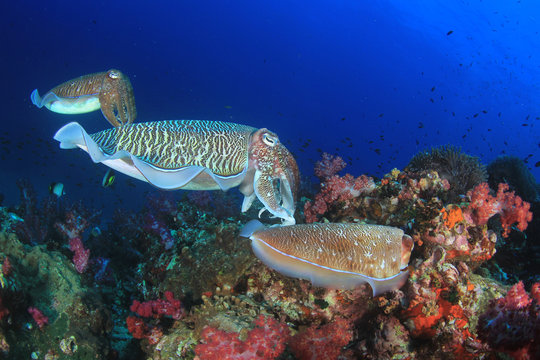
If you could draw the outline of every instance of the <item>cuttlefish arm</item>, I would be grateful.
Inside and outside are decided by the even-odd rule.
[[[282,219],[284,224],[295,224],[294,215],[297,189],[299,182],[299,171],[295,160],[288,150],[280,142],[277,135],[264,128],[258,130],[253,134],[248,148],[249,160],[247,175],[240,188],[245,197],[242,207],[242,211],[247,211],[256,197],[262,202],[265,208],[273,215]]]
[[[114,69],[107,71],[107,72],[103,79],[103,82],[99,94],[99,100],[102,112],[105,117],[113,126],[117,127],[125,124],[129,124],[133,122],[137,115],[132,85],[131,84],[128,77],[119,71]]]

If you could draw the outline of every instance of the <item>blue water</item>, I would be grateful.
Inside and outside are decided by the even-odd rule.
[[[78,121],[90,132],[109,127],[100,112],[77,116],[59,115],[33,106],[28,95],[37,87],[42,94],[63,81],[88,73],[117,68],[129,76],[135,90],[139,121],[171,119],[203,119],[231,121],[274,130],[296,157],[303,175],[311,176],[320,150],[341,155],[349,164],[347,170],[355,175],[363,173],[380,176],[395,167],[403,168],[414,153],[434,146],[453,143],[487,164],[501,154],[510,154],[526,160],[537,180],[540,176],[539,159],[540,134],[539,125],[540,4],[536,1],[412,1],[162,1],[152,5],[146,1],[45,1],[3,1],[0,6],[0,49],[2,124],[0,142],[0,190],[7,203],[18,203],[17,178],[28,177],[43,195],[51,181],[63,181],[68,196],[99,206],[138,206],[145,192],[156,192],[151,186],[119,174],[114,188],[103,189],[100,185],[106,167],[93,164],[88,155],[78,150],[59,150],[52,137],[57,129],[71,121]]]

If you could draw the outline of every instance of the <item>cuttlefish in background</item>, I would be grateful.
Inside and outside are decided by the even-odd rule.
[[[367,282],[371,286],[374,296],[400,288],[405,282],[408,276],[408,264],[414,243],[411,237],[405,234],[401,229],[387,226],[344,223],[321,223],[266,227],[256,220],[252,220],[242,229],[240,236],[251,238],[254,253],[266,265],[288,276],[310,280],[314,285],[332,288],[350,289]]]
[[[31,94],[31,102],[39,108],[44,106],[48,109],[54,112],[64,114],[80,114],[94,111],[101,108],[103,114],[108,121],[115,127],[125,124],[131,124],[135,119],[137,114],[132,87],[128,77],[118,70],[112,69],[105,72],[96,73],[82,76],[59,85],[52,89],[41,98],[36,88]]]
[[[256,196],[262,203],[264,208],[287,224],[295,224],[294,218],[296,195],[299,182],[299,173],[295,159],[274,133],[264,128],[260,129],[238,124],[214,121],[188,120],[170,120],[126,125],[106,130],[90,135],[77,122],[70,123],[61,128],[53,138],[60,142],[60,148],[68,149],[79,147],[88,153],[94,162],[100,162],[118,171],[163,189],[208,190],[226,190],[237,186],[245,197],[241,210],[247,212]]]

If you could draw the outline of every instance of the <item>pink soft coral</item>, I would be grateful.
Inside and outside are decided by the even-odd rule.
[[[210,327],[206,327],[203,331],[201,337],[204,343],[196,346],[195,351],[196,355],[202,360],[240,360],[275,359],[284,351],[286,342],[289,337],[289,328],[284,324],[278,323],[275,319],[261,315],[254,321],[255,327],[248,334],[245,341],[241,341],[236,333],[230,333]]]
[[[477,225],[485,225],[490,217],[498,213],[501,217],[501,223],[504,230],[502,235],[505,237],[509,236],[512,224],[517,223],[517,227],[520,231],[524,231],[527,227],[528,223],[532,220],[532,212],[530,212],[530,204],[524,201],[512,191],[509,191],[509,185],[501,182],[499,185],[496,197],[489,195],[489,187],[487,183],[481,183],[468,193],[470,200],[469,209],[472,213],[472,217]]]
[[[322,153],[322,159],[316,163],[314,170],[316,176],[323,180],[331,177],[339,172],[345,168],[347,164],[341,157],[337,156],[333,156],[327,153]]]
[[[311,223],[317,221],[319,215],[323,215],[328,211],[328,207],[338,202],[347,204],[348,201],[359,196],[363,193],[371,192],[375,188],[375,184],[372,178],[364,175],[362,175],[356,178],[349,174],[342,176],[336,174],[340,171],[347,165],[340,157],[334,157],[326,153],[322,154],[322,160],[317,162],[315,166],[315,173],[321,180],[321,191],[315,197],[314,202],[307,202],[304,207],[304,213],[306,218],[306,222]]]
[[[73,253],[73,262],[77,271],[80,273],[84,273],[87,267],[90,254],[90,249],[85,249],[80,237],[74,237],[69,240],[70,249]]]

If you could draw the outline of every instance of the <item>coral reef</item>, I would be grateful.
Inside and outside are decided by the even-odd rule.
[[[364,175],[338,174],[347,167],[342,158],[326,154],[314,167],[321,184],[316,194],[305,192],[305,222],[347,222],[387,225],[402,228],[414,241],[406,282],[402,288],[374,297],[367,283],[352,290],[320,288],[307,281],[286,277],[266,267],[251,253],[250,240],[237,236],[245,223],[258,215],[255,209],[241,215],[237,199],[224,192],[181,193],[177,198],[169,193],[149,196],[140,212],[118,208],[112,217],[102,224],[98,213],[79,204],[48,197],[39,202],[28,183],[20,181],[21,205],[15,208],[0,207],[0,345],[0,358],[75,359],[292,359],[452,359],[539,358],[540,284],[532,265],[538,258],[534,242],[538,229],[535,204],[529,204],[506,183],[487,185],[479,161],[447,146],[420,156],[403,171],[394,169],[380,179]],[[464,181],[456,178],[466,171],[477,172]],[[519,265],[514,259],[519,250]]]
[[[418,153],[410,160],[409,164],[405,167],[405,171],[418,173],[425,171],[436,171],[442,179],[447,180],[450,185],[450,188],[443,198],[451,202],[458,201],[460,195],[464,195],[467,191],[476,185],[487,180],[487,176],[485,166],[481,164],[478,158],[464,153],[458,148],[450,145],[446,145],[430,149],[431,150]]]

